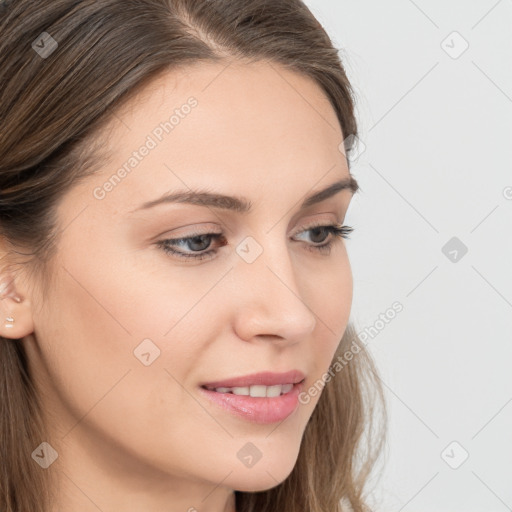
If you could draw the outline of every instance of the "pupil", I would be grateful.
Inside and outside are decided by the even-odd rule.
[[[207,235],[200,235],[190,239],[189,244],[190,249],[200,251],[205,249],[209,246]],[[195,245],[199,243],[199,246]],[[205,242],[206,239],[206,244]]]
[[[321,227],[316,227],[318,228],[314,228],[311,230],[312,234],[311,238],[313,242],[321,242],[324,240],[321,236],[319,240],[317,239],[315,239],[318,235],[322,233],[323,228]]]

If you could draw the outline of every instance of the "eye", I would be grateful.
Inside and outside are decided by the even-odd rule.
[[[209,248],[213,240],[218,241],[219,247],[227,245],[227,241],[222,233],[206,233],[204,234],[192,234],[191,236],[182,238],[161,240],[156,244],[166,253],[184,259],[188,259],[201,260],[213,256],[216,251],[212,249],[202,252]],[[182,250],[177,250],[173,247],[178,247],[187,249],[191,252],[185,252]]]
[[[311,233],[309,236],[314,245],[309,244],[307,249],[324,253],[329,253],[337,238],[349,239],[348,235],[353,231],[353,228],[349,226],[345,226],[337,224],[324,225],[320,223],[317,223],[298,232],[298,235]]]
[[[155,244],[165,252],[165,253],[180,259],[186,259],[198,261],[205,259],[214,257],[219,247],[229,244],[223,233],[193,233],[189,236],[180,238],[161,240]],[[336,224],[325,225],[318,223],[306,228],[302,228],[295,236],[310,233],[310,243],[306,244],[309,250],[320,252],[328,253],[335,242],[337,238],[348,238],[348,235],[353,231],[353,227]],[[217,242],[217,248],[211,248],[213,242]]]

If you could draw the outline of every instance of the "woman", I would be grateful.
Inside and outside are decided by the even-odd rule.
[[[336,51],[326,33],[300,0],[60,0],[44,1],[17,0],[4,2],[0,26],[1,136],[0,151],[1,305],[4,320],[0,322],[0,423],[1,449],[0,506],[5,512],[94,511],[368,511],[363,489],[378,451],[360,449],[367,428],[372,426],[372,396],[383,396],[372,361],[348,320],[352,297],[352,277],[344,240],[352,228],[342,224],[356,186],[345,155],[357,133],[351,89]]]

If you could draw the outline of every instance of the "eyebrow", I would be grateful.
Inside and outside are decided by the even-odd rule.
[[[159,198],[144,203],[139,207],[131,211],[133,212],[143,209],[148,209],[161,204],[172,203],[183,203],[234,211],[240,213],[248,213],[251,209],[252,205],[250,201],[242,197],[236,196],[230,196],[198,190],[189,190],[187,191],[179,191],[165,194]],[[353,176],[336,182],[321,190],[313,193],[305,198],[302,203],[300,208],[303,209],[310,206],[325,200],[333,196],[343,190],[350,190],[353,196],[359,189],[359,185]]]

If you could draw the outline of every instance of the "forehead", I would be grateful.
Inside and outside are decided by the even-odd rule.
[[[114,185],[116,198],[133,206],[145,198],[149,200],[174,187],[202,187],[215,184],[213,189],[236,193],[242,188],[258,191],[270,186],[274,188],[288,186],[292,176],[300,196],[328,172],[328,181],[348,176],[346,162],[339,148],[343,138],[336,114],[325,94],[317,83],[310,78],[271,62],[232,63],[202,63],[167,72],[156,79],[116,112],[108,137],[109,164],[95,180],[94,186],[101,186],[115,173],[124,176]]]
[[[225,63],[201,63],[167,72],[152,82],[117,114],[118,122],[114,128],[111,149],[115,152],[122,152],[124,146],[135,147],[142,136],[152,133],[160,126],[170,122],[172,126],[170,132],[164,131],[162,143],[170,150],[179,148],[178,142],[193,142],[197,148],[207,144],[209,148],[219,141],[238,143],[250,148],[264,142],[269,150],[294,141],[308,141],[308,146],[324,141],[338,142],[342,135],[335,112],[325,94],[317,83],[308,77],[286,69],[275,63],[259,61],[247,64],[237,62]],[[189,109],[186,105],[191,102],[191,97],[198,101],[196,106]]]

